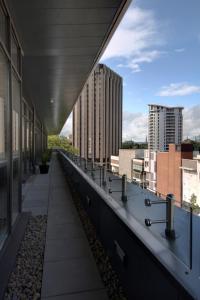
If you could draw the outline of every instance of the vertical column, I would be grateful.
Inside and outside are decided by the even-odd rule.
[[[34,156],[36,155],[35,151],[36,153],[35,149],[36,151],[35,146],[35,129],[36,123],[35,125],[36,119],[35,112],[35,108],[33,108],[33,118],[32,127],[33,125],[32,130],[33,133],[32,136],[33,134],[32,139],[32,150],[33,148],[32,152],[33,150],[32,155],[32,161],[33,173],[35,173],[35,161],[36,157]]]
[[[75,146],[75,107],[73,108],[72,117],[72,144],[74,148]]]
[[[20,81],[20,97],[19,114],[19,186],[18,193],[19,209],[19,213],[23,212],[22,211],[22,107],[23,103],[22,98],[23,94],[22,87],[22,81]],[[22,73],[22,67],[21,50],[20,52],[19,61],[20,67],[19,65],[20,70],[19,71],[21,75]]]

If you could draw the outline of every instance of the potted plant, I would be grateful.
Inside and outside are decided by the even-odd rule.
[[[41,159],[41,164],[39,166],[40,170],[40,174],[47,174],[49,169],[49,165],[47,163],[49,160],[49,155],[47,151],[43,152]]]

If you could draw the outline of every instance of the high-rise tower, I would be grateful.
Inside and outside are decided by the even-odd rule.
[[[122,136],[122,78],[117,74],[106,66],[102,64],[98,64],[94,71],[92,72],[83,89],[79,97],[73,110],[73,143],[74,147],[78,148],[81,157],[95,161],[98,161],[102,163],[109,160],[111,155],[118,155],[118,151],[121,146]]]
[[[182,114],[183,107],[170,107],[159,105],[153,104],[149,104],[149,124],[148,128],[149,132],[148,137],[148,149],[156,151],[167,151],[169,148],[169,144],[181,144],[182,140],[183,123]]]

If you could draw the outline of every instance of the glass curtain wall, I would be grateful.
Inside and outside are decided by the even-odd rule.
[[[13,183],[12,204],[12,221],[14,222],[18,214],[19,210],[19,200],[20,192],[19,194],[20,182],[20,105],[21,101],[20,94],[20,83],[17,78],[13,71],[12,76],[12,108],[13,106],[12,115],[12,127],[13,131],[12,133],[13,161]]]
[[[8,230],[8,217],[7,219],[8,213],[8,175],[7,177],[8,171],[8,141],[7,139],[9,134],[8,131],[8,116],[9,84],[9,69],[7,60],[0,48],[0,247],[7,234]]]
[[[19,212],[21,195],[20,194],[20,151],[21,153],[20,145],[21,139],[20,132],[21,92],[21,80],[20,71],[21,51],[14,33],[14,29],[12,28],[9,16],[5,7],[1,0],[0,5],[0,249],[7,234],[12,231],[12,226]]]
[[[21,61],[21,49],[15,34],[15,31],[11,22],[10,17],[2,1],[0,1],[0,250],[6,237],[12,230],[12,226],[20,211],[21,203],[21,187],[22,179],[27,178],[34,168],[34,164],[37,156],[38,163],[41,158],[41,153],[45,146],[44,140],[47,132],[43,132],[43,126],[37,117],[35,109],[24,100],[22,106],[22,96]]]
[[[42,126],[39,120],[37,119],[36,118],[35,135],[35,156],[36,162],[38,165],[41,161],[41,157],[43,148],[42,143]]]
[[[33,141],[32,143],[33,135],[33,111],[25,101],[23,101],[22,118],[22,164],[23,178],[23,182],[24,180],[25,182],[28,177],[33,171],[33,161],[34,159],[33,154],[34,156],[33,149]]]

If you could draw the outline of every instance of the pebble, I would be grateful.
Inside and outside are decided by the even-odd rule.
[[[41,297],[41,291],[43,264],[45,244],[45,240],[47,221],[47,216],[43,215],[44,216],[31,216],[26,229],[23,241],[21,243],[17,256],[15,269],[13,271],[10,276],[9,281],[6,292],[4,296],[4,300],[39,300]]]

